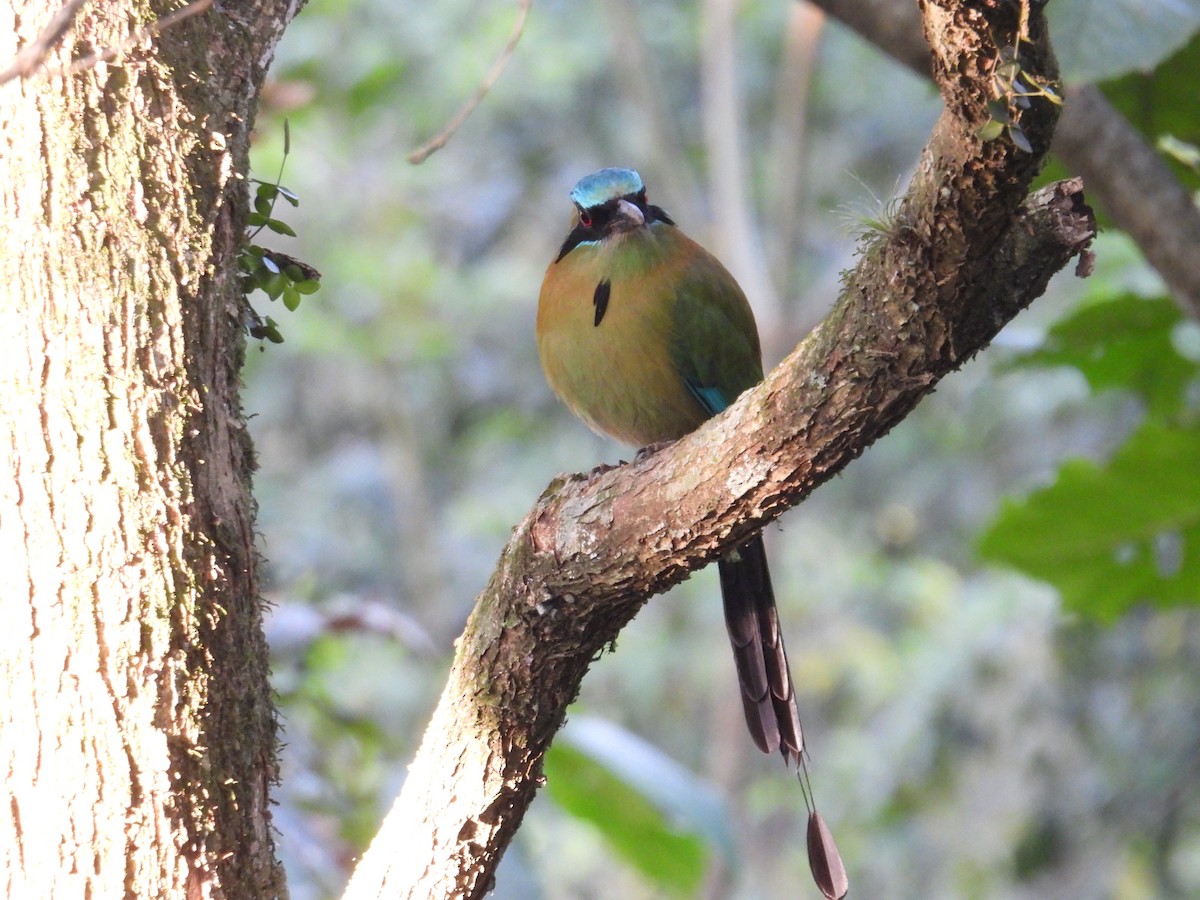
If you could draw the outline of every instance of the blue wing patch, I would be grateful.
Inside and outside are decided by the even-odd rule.
[[[727,408],[729,403],[719,388],[702,386],[689,379],[684,380],[690,392],[711,416],[718,414]]]

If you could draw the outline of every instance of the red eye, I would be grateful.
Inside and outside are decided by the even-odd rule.
[[[592,227],[593,221],[591,215],[585,211],[580,210],[580,223],[583,227],[588,228]]]

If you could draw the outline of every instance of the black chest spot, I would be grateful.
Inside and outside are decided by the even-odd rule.
[[[606,312],[611,292],[611,283],[607,280],[602,280],[597,285],[594,292],[593,303],[595,309],[594,320],[594,326],[599,326]]]

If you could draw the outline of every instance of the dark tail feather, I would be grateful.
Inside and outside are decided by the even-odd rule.
[[[803,739],[761,533],[718,562],[727,628],[732,644],[747,724],[757,746],[764,752],[779,750],[790,764],[798,766],[803,748]]]

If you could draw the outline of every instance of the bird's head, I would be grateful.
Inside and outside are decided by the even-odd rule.
[[[636,171],[626,168],[603,168],[579,180],[569,193],[575,208],[570,232],[558,256],[559,261],[575,247],[584,244],[599,244],[658,222],[670,225],[674,223],[660,207],[648,205],[646,190],[640,175]]]

